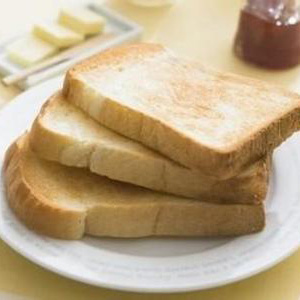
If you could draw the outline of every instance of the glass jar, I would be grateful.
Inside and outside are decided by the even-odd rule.
[[[234,50],[237,56],[247,61],[263,67],[275,69],[282,69],[291,67],[300,63],[300,20],[299,1],[293,0],[247,0],[240,13],[239,23],[234,45]]]

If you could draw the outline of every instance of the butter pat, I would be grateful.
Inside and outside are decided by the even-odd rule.
[[[6,47],[7,54],[10,60],[15,63],[24,67],[27,67],[35,64],[41,61],[54,54],[58,49],[54,46],[32,35],[29,35],[25,37],[14,42]]]
[[[84,40],[84,36],[81,34],[79,34],[70,29],[60,25],[60,24],[54,22],[52,23],[44,23],[35,25],[33,31],[34,34],[45,41],[50,43],[55,46],[61,48],[69,47],[79,43]]]
[[[73,9],[64,9],[60,12],[59,19],[59,23],[81,34],[86,35],[90,35],[100,33],[103,31],[105,23],[105,19],[92,11],[88,9],[84,8],[75,8]]]

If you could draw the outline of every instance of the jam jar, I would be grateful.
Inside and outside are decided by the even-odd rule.
[[[300,63],[300,14],[298,1],[294,0],[248,0],[240,11],[240,15],[238,27],[234,43],[234,51],[237,56],[246,61],[262,67],[273,69],[283,69],[292,67]]]

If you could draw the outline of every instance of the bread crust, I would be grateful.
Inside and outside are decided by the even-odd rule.
[[[19,219],[29,228],[42,234],[61,239],[78,239],[82,237],[84,232],[86,215],[85,211],[79,211],[63,208],[50,201],[52,200],[47,198],[47,196],[40,193],[26,181],[26,166],[22,152],[22,150],[25,146],[25,136],[23,136],[10,146],[6,153],[3,172],[4,174],[6,193],[9,204],[11,208]]]
[[[65,167],[38,159],[28,148],[27,136],[21,136],[8,150],[5,157],[4,172],[6,194],[10,206],[18,218],[28,227],[38,232],[52,237],[66,239],[79,239],[85,233],[97,236],[124,237],[169,236],[227,236],[247,234],[261,231],[265,223],[264,205],[226,205],[202,203],[198,201],[190,200],[157,193],[129,185],[116,182],[76,169]],[[55,192],[55,197],[60,198],[67,193],[71,198],[69,203],[72,207],[58,203],[53,197],[53,188]],[[84,197],[91,197],[86,203]],[[79,205],[75,210],[74,205]]]
[[[232,143],[218,147],[207,146],[205,143],[201,143],[176,127],[172,126],[164,120],[136,108],[121,100],[108,97],[105,93],[101,95],[101,90],[93,88],[83,76],[101,68],[105,71],[110,68],[117,68],[120,63],[133,58],[141,64],[150,60],[156,55],[172,57],[166,49],[159,45],[143,43],[110,50],[92,57],[78,64],[67,72],[63,89],[64,96],[71,102],[84,110],[99,122],[109,128],[143,144],[190,168],[197,168],[207,175],[220,179],[226,179],[234,177],[247,167],[270,152],[296,131],[300,128],[300,96],[281,88],[253,79],[231,74],[216,72],[204,67],[198,67],[206,74],[215,77],[217,82],[229,82],[235,85],[253,86],[256,95],[261,92],[265,98],[267,93],[272,91],[272,95],[278,94],[283,98],[291,100],[288,105],[279,104],[281,108],[280,113],[273,114],[271,107],[267,114],[272,114],[272,118],[267,122],[261,117],[260,126],[248,132],[245,138]],[[199,117],[206,113],[204,108],[199,113]],[[138,81],[138,77],[143,75],[136,75],[132,79]],[[228,140],[237,138],[232,135]],[[269,99],[270,103],[276,99]],[[220,98],[223,92],[220,91]]]

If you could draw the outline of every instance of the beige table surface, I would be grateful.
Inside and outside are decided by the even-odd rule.
[[[263,300],[297,300],[300,296],[300,251],[271,269],[249,279],[233,284],[210,290],[180,294],[159,295],[128,293],[93,287],[64,278],[43,269],[26,260],[7,246],[0,239],[0,299],[70,299],[74,300],[83,299],[134,299],[148,300],[152,299],[195,300],[246,300],[250,299]],[[179,0],[179,4],[169,9],[145,9],[137,8],[127,4],[124,0],[112,0],[108,3],[116,9],[140,23],[145,27],[144,40],[158,41],[167,45],[183,55],[194,58],[218,68],[252,76],[279,83],[296,90],[300,91],[300,68],[296,68],[290,71],[273,73],[256,69],[240,62],[231,54],[231,46],[238,15],[238,9],[242,1],[236,0]],[[53,16],[61,5],[85,2],[78,0],[0,0],[0,40],[23,29],[25,25]],[[6,88],[0,84],[0,108],[21,92],[16,88]]]

